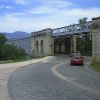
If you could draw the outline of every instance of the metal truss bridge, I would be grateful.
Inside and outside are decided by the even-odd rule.
[[[70,35],[68,36],[73,35],[79,35],[83,33],[90,33],[91,31],[91,22],[93,21],[88,21],[90,22],[87,22],[83,24],[74,24],[72,25],[59,28],[53,29],[53,37],[66,36],[67,36]]]

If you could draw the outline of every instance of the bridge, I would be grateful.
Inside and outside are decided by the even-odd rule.
[[[9,41],[9,44],[16,44],[18,46],[20,44],[22,44],[22,48],[23,47],[23,43],[26,43],[25,46],[26,47],[22,49],[25,49],[26,51],[27,47],[26,45],[30,45],[30,48],[28,49],[32,50],[29,52],[33,55],[53,55],[55,53],[65,54],[69,54],[70,52],[78,50],[77,49],[77,38],[83,39],[81,38],[83,37],[86,42],[88,42],[87,40],[87,36],[89,41],[90,40],[89,44],[90,43],[89,47],[90,46],[93,47],[88,49],[90,50],[87,50],[87,45],[83,50],[83,46],[81,51],[84,50],[87,52],[89,51],[90,52],[91,50],[94,62],[95,61],[99,61],[100,63],[100,17],[95,17],[97,18],[93,18],[92,21],[87,22],[83,24],[75,24],[63,27],[53,29],[49,28],[41,30],[42,31],[32,32],[32,33],[30,38],[22,39],[20,41],[18,40]],[[76,35],[82,35],[84,36],[79,37]],[[91,44],[90,41],[91,42],[92,42]],[[79,45],[78,47],[80,47]],[[28,43],[30,44],[27,44]]]
[[[90,22],[87,22],[83,24],[74,24],[72,25],[59,28],[53,29],[53,37],[56,37],[70,35],[75,35],[83,33],[87,33],[91,32],[91,25],[92,21],[88,21]]]

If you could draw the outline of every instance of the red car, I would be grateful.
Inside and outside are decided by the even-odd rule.
[[[71,56],[71,60],[70,64],[73,65],[83,65],[83,56],[79,53],[81,52],[73,52]]]

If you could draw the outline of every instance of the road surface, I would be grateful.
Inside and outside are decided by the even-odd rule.
[[[29,66],[24,66],[18,69],[11,74],[8,81],[8,88],[11,100],[100,100],[100,73],[94,71],[88,68],[89,61],[87,60],[85,61],[85,65],[83,66],[70,66],[69,62],[69,58],[64,56],[56,56],[58,57],[54,57],[54,59],[47,60],[43,61],[33,64],[27,65]]]

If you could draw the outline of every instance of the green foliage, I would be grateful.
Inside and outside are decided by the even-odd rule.
[[[16,48],[15,52],[16,58],[21,58],[25,56],[25,51],[21,48]]]
[[[79,18],[79,23],[82,29],[86,27],[85,23],[87,22],[87,18],[85,17],[80,19]]]
[[[100,72],[100,62],[94,62],[91,64],[91,68],[95,70]]]
[[[0,33],[0,60],[14,60],[19,59],[25,56],[25,51],[23,49],[19,48],[16,47],[16,46],[5,44],[5,43],[7,40],[5,36],[5,35]]]
[[[77,38],[77,47],[76,47],[79,52],[80,50],[82,54],[83,52],[83,55],[92,55],[92,40],[90,35],[86,33],[84,33],[84,36],[78,37]],[[87,18],[85,17],[80,19],[79,18],[79,22],[80,28],[84,29],[86,26]]]
[[[4,45],[7,40],[4,34],[0,33],[0,46]]]
[[[77,47],[76,47],[78,51],[84,51],[85,47],[84,49],[84,45],[85,43],[83,38],[77,37]]]
[[[6,40],[7,40],[5,36],[2,34],[0,34],[0,60],[14,60],[22,58],[25,56],[25,51],[23,49],[19,48],[15,47],[17,46],[5,44]]]
[[[79,20],[79,24],[83,24],[87,22],[87,18],[85,17],[80,19]]]
[[[5,44],[7,45],[3,45],[1,49],[0,47],[0,60],[12,60],[21,59],[19,58],[24,57],[25,53],[23,49],[19,48],[14,47],[16,46]]]
[[[90,37],[90,35],[85,34],[85,35],[81,37],[77,37],[77,42],[76,40],[77,44],[77,47],[76,47],[78,51],[82,51],[81,52],[85,54],[83,55],[91,55],[92,51],[92,41]]]

